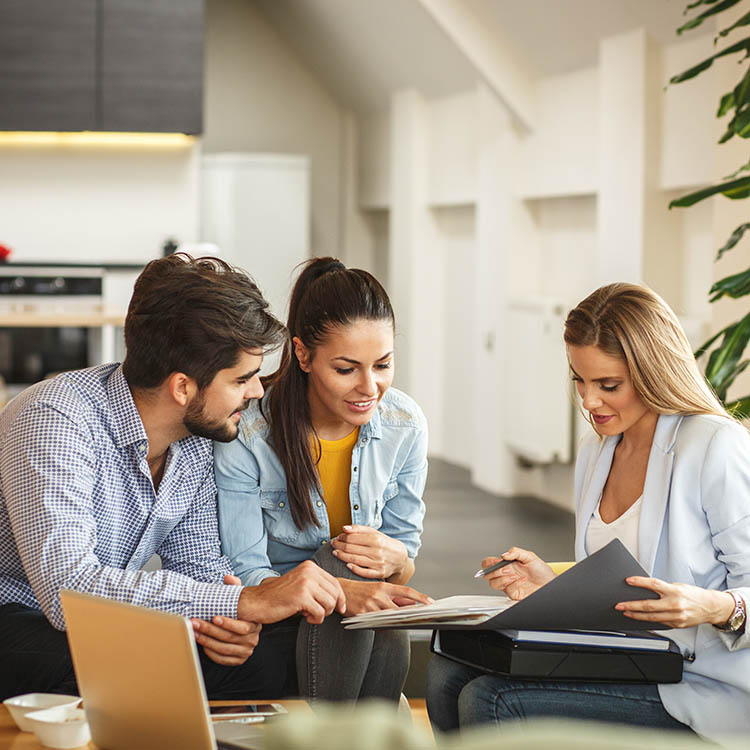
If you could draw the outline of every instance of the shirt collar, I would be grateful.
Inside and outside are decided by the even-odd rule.
[[[120,364],[110,375],[107,380],[106,387],[107,397],[110,405],[115,427],[115,439],[118,446],[123,447],[139,442],[147,443],[147,435],[122,369]]]
[[[379,404],[370,420],[360,428],[360,438],[365,438],[380,439],[382,432],[382,422],[380,412],[380,406]]]

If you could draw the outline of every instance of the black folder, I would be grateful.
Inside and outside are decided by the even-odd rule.
[[[598,551],[585,558],[528,596],[479,626],[483,629],[504,629],[569,630],[573,629],[592,630],[650,630],[669,629],[665,624],[629,619],[613,607],[617,602],[660,598],[656,592],[627,585],[626,577],[648,575],[619,539],[615,539]]]
[[[457,662],[494,674],[525,679],[597,682],[640,683],[677,683],[682,679],[683,659],[676,646],[671,643],[668,650],[654,650],[536,642],[515,640],[495,630],[464,629],[458,630],[445,629],[433,631],[430,651]]]

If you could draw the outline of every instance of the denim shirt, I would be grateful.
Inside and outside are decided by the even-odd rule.
[[[259,402],[254,401],[241,417],[238,438],[231,443],[214,443],[215,476],[218,489],[219,525],[223,552],[230,560],[235,573],[245,585],[256,585],[269,576],[283,574],[312,556],[321,545],[330,541],[330,529],[324,500],[315,489],[312,493],[313,508],[321,526],[310,525],[300,531],[294,523],[288,502],[285,472],[270,442],[269,427],[262,415]],[[410,397],[391,387],[383,397],[369,422],[362,426],[352,454],[349,493],[352,523],[368,526],[402,542],[412,559],[418,552],[425,508],[422,498],[427,472],[427,425],[422,411]]]

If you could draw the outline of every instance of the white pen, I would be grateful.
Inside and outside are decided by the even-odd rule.
[[[500,569],[506,566],[515,561],[516,560],[501,560],[501,561],[490,566],[486,568],[478,570],[474,575],[474,578],[480,578],[485,576],[490,573]]]

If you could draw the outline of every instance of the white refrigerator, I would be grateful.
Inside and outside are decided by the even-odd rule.
[[[297,266],[309,257],[310,232],[309,157],[296,155],[239,153],[218,153],[203,156],[201,170],[201,241],[218,245],[220,257],[249,272],[271,304],[274,314],[285,322],[289,295]]]

